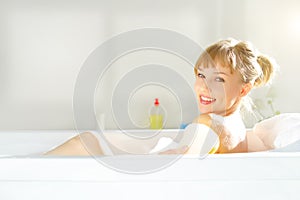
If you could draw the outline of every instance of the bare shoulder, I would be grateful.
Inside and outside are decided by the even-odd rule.
[[[200,114],[199,116],[194,119],[193,123],[198,123],[207,125],[207,126],[211,127],[213,121],[212,120],[212,119],[209,114]]]

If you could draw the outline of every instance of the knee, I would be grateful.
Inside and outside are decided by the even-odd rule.
[[[80,141],[80,144],[84,146],[91,154],[98,155],[103,155],[103,152],[101,147],[97,138],[93,133],[89,132],[84,132],[73,138],[75,143],[78,144]]]
[[[87,139],[82,139],[85,138],[91,138],[95,137],[92,134],[92,133],[85,132],[74,137],[64,143],[52,150],[46,153],[46,155],[69,155],[75,156],[90,155],[89,151],[87,149],[88,144],[86,143]],[[88,139],[91,140],[93,139]]]
[[[85,132],[81,133],[73,139],[78,140],[85,142],[83,141],[97,141],[97,139],[93,133],[89,132]]]
[[[83,133],[80,134],[75,136],[65,143],[68,147],[69,146],[76,152],[78,151],[79,152],[83,151],[85,148],[85,143],[83,139],[83,137],[85,137],[89,134]],[[89,135],[88,137],[90,137]]]
[[[88,132],[83,132],[85,133],[80,133],[79,135],[75,136],[68,141],[69,144],[76,148],[76,147],[81,148],[82,148],[83,145],[84,147],[87,141],[91,141],[95,139],[96,139],[94,135],[92,133]]]

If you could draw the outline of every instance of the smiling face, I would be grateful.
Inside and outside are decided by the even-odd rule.
[[[214,113],[219,115],[226,116],[232,114],[239,106],[241,98],[246,95],[249,91],[242,80],[240,74],[236,71],[231,72],[230,68],[221,66],[218,64],[213,67],[203,67],[199,66],[195,71],[196,75],[196,80],[194,86],[199,108],[201,113]]]

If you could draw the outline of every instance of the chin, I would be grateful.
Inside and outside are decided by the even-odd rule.
[[[204,114],[213,113],[213,110],[209,109],[207,109],[199,108],[201,114]]]

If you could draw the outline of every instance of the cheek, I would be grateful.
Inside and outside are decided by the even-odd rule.
[[[225,86],[224,88],[224,85],[220,84],[216,84],[211,86],[211,90],[214,95],[214,96],[218,97],[222,97],[226,96],[226,92],[227,93]]]
[[[194,89],[195,91],[199,91],[201,88],[202,87],[203,87],[200,80],[196,80],[194,84]]]
[[[228,87],[226,92],[228,100],[234,100],[240,97],[240,88],[238,87],[230,87],[229,89]]]
[[[194,86],[194,91],[197,92],[198,91],[198,87],[195,81]]]
[[[194,88],[196,89],[198,85],[197,80],[194,82]]]

